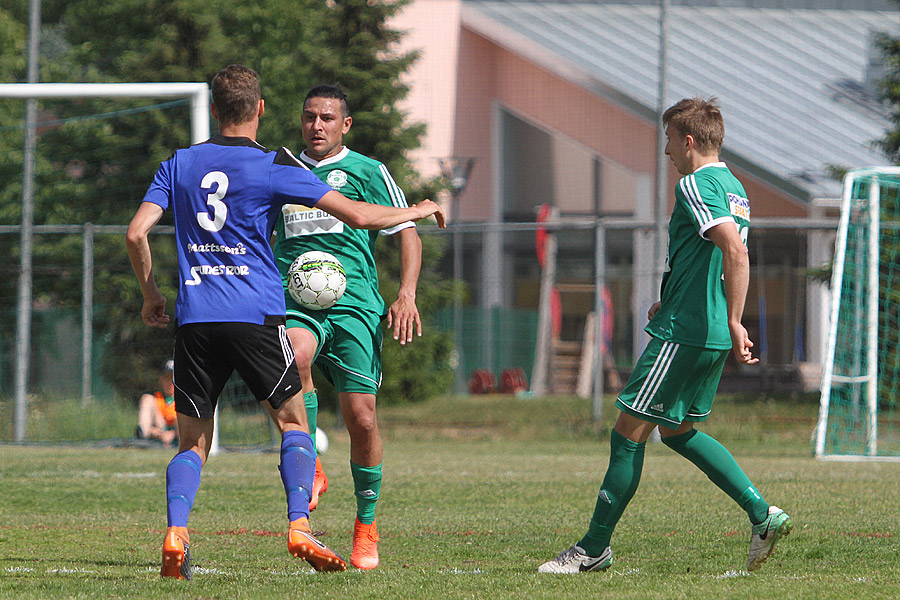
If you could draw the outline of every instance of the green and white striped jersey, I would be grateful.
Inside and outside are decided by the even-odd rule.
[[[274,250],[276,260],[284,284],[288,269],[296,257],[309,250],[320,250],[332,254],[342,263],[347,276],[347,286],[339,304],[343,306],[352,306],[386,315],[386,306],[378,290],[378,279],[374,256],[375,242],[379,234],[392,235],[407,227],[415,226],[410,221],[386,230],[378,231],[355,229],[320,209],[296,205],[286,205],[275,225],[276,240]],[[407,207],[405,195],[392,178],[384,164],[344,147],[337,155],[317,162],[303,152],[298,158],[324,182],[350,199],[388,206]]]
[[[667,262],[661,285],[661,306],[659,311],[650,321],[645,329],[649,334],[662,340],[698,347],[713,349],[730,349],[732,345],[728,325],[721,250],[705,235],[709,229],[723,223],[734,223],[746,245],[748,236],[750,209],[744,188],[722,161],[705,165],[679,181],[675,190],[675,205],[670,219]]]

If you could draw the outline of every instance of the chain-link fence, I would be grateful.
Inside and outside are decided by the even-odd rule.
[[[447,362],[456,374],[454,388],[442,391],[462,393],[575,394],[594,398],[597,414],[600,393],[614,393],[626,378],[647,337],[642,331],[650,304],[657,299],[661,260],[655,254],[654,223],[590,218],[537,223],[461,224],[443,231],[420,226],[421,236],[444,236],[443,256],[429,266],[447,277],[461,271],[465,293],[423,315],[428,333],[447,332],[455,344]],[[25,418],[28,441],[110,436],[106,421],[120,409],[128,426],[118,425],[117,435],[131,435],[137,396],[155,386],[155,365],[171,354],[172,330],[152,331],[139,321],[140,294],[123,246],[124,226],[36,226],[35,231],[36,258],[33,263],[30,352],[26,360],[16,354],[16,287],[19,277],[17,226],[0,227],[0,249],[9,259],[0,265],[3,342],[0,351],[0,413],[4,416],[1,440],[13,440],[13,421]],[[723,389],[758,390],[814,390],[822,357],[828,294],[825,275],[831,255],[836,224],[829,221],[756,219],[750,238],[751,279],[744,320],[762,363],[745,368],[730,360],[722,383]],[[171,228],[160,227],[153,238],[154,269],[164,288],[175,290],[175,248]],[[16,400],[15,369],[28,369],[26,402]],[[254,405],[237,383],[224,403],[235,406]],[[262,438],[269,437],[264,415],[259,426]],[[48,423],[51,412],[59,424]],[[71,408],[54,411],[61,403]]]

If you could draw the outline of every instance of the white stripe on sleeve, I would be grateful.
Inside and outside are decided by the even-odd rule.
[[[387,190],[390,196],[392,203],[395,207],[402,208],[408,207],[405,195],[401,189],[397,185],[392,178],[385,165],[381,164],[380,163],[379,168]]]

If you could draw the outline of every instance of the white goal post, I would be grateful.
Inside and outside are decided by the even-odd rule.
[[[889,184],[894,188],[900,187],[900,167],[888,166],[851,170],[843,180],[840,218],[831,279],[831,301],[829,326],[821,387],[819,415],[815,433],[815,455],[820,460],[900,460],[898,455],[879,454],[879,342],[882,338],[879,323],[882,250],[880,236],[888,224],[882,223],[882,193],[884,185]],[[853,422],[860,424],[859,430],[850,434],[859,440],[860,451],[854,454],[834,450],[839,446],[828,441],[835,389],[842,386],[851,388]],[[856,358],[850,366],[842,362],[838,370],[834,362],[843,360],[839,354],[848,339],[855,345],[851,352]],[[858,335],[839,334],[839,324],[848,321],[850,312]],[[847,242],[852,223],[865,230],[853,241],[853,247]],[[846,288],[858,292],[855,298],[844,297]],[[845,270],[852,268],[856,279],[845,279]],[[848,252],[852,252],[856,264],[847,264]]]
[[[210,92],[207,83],[188,82],[156,83],[14,83],[0,84],[0,98],[31,100],[78,98],[190,98],[191,144],[203,142],[210,137]],[[24,205],[21,229],[22,242],[20,287],[17,314],[17,350],[16,355],[15,418],[16,442],[25,442],[25,425],[27,418],[27,375],[29,371],[31,307],[31,258],[29,250],[33,233],[32,210]],[[89,322],[83,324],[83,346],[89,353],[91,345],[91,328]],[[217,427],[212,442],[212,453],[218,452],[218,431]],[[89,354],[84,369],[89,369]],[[35,127],[34,123],[26,123],[26,127]],[[31,200],[23,198],[23,205]]]
[[[210,137],[210,118],[209,111],[210,93],[207,83],[185,82],[172,83],[33,83],[0,84],[0,98],[39,99],[91,98],[191,98],[191,144],[201,143]]]

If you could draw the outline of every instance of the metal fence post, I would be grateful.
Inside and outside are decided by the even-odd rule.
[[[94,227],[92,223],[85,223],[83,227],[83,266],[82,289],[82,405],[85,406],[89,404],[92,398],[92,348],[93,292],[94,266]]]
[[[606,230],[602,217],[595,220],[595,268],[594,329],[593,370],[592,415],[595,426],[601,422],[603,410],[603,367],[605,358],[603,344],[603,323],[606,309],[603,292],[606,284]]]

